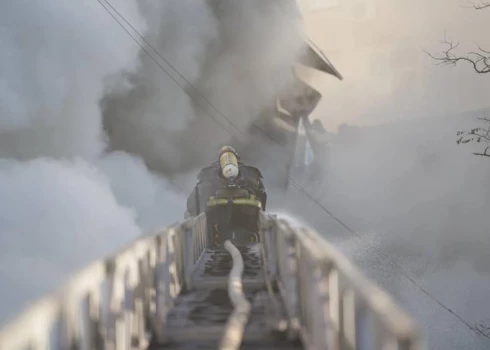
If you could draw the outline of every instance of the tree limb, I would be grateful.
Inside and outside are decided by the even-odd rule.
[[[473,66],[474,71],[480,74],[490,73],[490,51],[484,49],[477,45],[478,51],[469,52],[468,54],[464,56],[455,54],[454,51],[458,48],[459,44],[447,39],[445,34],[443,42],[442,43],[448,46],[439,56],[435,56],[430,53],[425,51],[432,59],[436,60],[438,65],[451,65],[455,66],[460,62],[466,62]],[[461,131],[457,132],[458,139],[455,143],[460,144],[466,144],[471,142],[482,143],[480,142],[486,143],[486,147],[482,154],[478,152],[472,154],[480,156],[490,157],[490,119],[486,117],[477,118],[487,126],[474,128],[469,131]],[[490,0],[481,0],[477,3],[467,0],[470,7],[476,10],[482,10],[490,7]]]
[[[486,8],[490,8],[490,1],[485,1],[481,0],[478,4],[473,3],[475,2],[467,1],[469,6],[463,6],[467,8],[472,8],[477,10],[481,10]]]
[[[484,117],[479,117],[478,119],[489,126],[485,127],[480,127],[474,128],[469,131],[460,131],[456,134],[460,138],[455,142],[458,144],[465,144],[473,142],[480,143],[482,142],[487,144],[487,145],[483,153],[477,152],[472,154],[480,156],[490,157],[490,118]]]
[[[490,149],[490,145],[489,147],[488,145],[483,153],[473,153],[474,155],[481,156],[490,157],[490,153],[486,152]]]
[[[432,59],[438,61],[437,65],[451,65],[455,66],[459,62],[466,62],[472,65],[474,70],[479,74],[483,74],[490,73],[490,51],[485,50],[478,46],[478,52],[470,52],[465,56],[459,56],[454,53],[454,50],[458,48],[459,44],[445,38],[442,43],[448,46],[448,48],[442,52],[440,56],[435,56],[430,53],[425,51]]]
[[[439,62],[438,65],[451,65],[455,66],[459,62],[465,62],[471,64],[477,73],[482,74],[490,73],[490,51],[484,50],[477,44],[478,51],[474,52],[470,52],[466,55],[457,55],[453,52],[459,46],[459,42],[455,44],[452,40],[447,40],[446,35],[442,43],[447,45],[447,49],[442,52],[440,56],[435,56],[426,51],[425,51],[430,57]],[[490,0],[481,0],[476,3],[472,1],[467,0],[468,6],[462,6],[468,8],[472,8],[476,10],[481,10],[490,8]]]

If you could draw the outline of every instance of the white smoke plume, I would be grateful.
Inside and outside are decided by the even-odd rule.
[[[191,98],[187,97],[138,46],[97,1],[74,3],[57,0],[46,2],[36,0],[26,6],[20,2],[3,2],[0,6],[0,188],[0,274],[4,307],[0,311],[1,323],[35,298],[59,285],[70,274],[91,260],[112,252],[147,229],[166,225],[182,218],[186,198],[173,189],[174,185],[187,190],[191,172],[206,164],[220,143],[229,139]],[[115,9],[192,83],[235,123],[244,128],[274,95],[286,86],[294,58],[302,46],[291,21],[294,17],[294,1],[284,5],[266,5],[262,2],[169,0],[144,2],[111,0]],[[101,1],[135,37],[139,38],[105,1]],[[174,176],[166,179],[147,169],[147,165]],[[166,68],[155,52],[147,50]]]
[[[137,67],[139,50],[113,22],[101,6],[95,1],[78,6],[60,1],[41,2],[35,1],[27,6],[14,2],[1,3],[0,19],[2,49],[0,53],[1,69],[0,84],[2,93],[0,97],[1,132],[0,143],[0,156],[26,159],[41,156],[70,157],[75,155],[90,159],[99,155],[104,148],[104,142],[100,112],[98,104],[106,86],[103,80],[125,70],[133,70]],[[133,1],[121,3],[132,16],[133,22],[145,24]]]
[[[140,233],[140,229],[135,223],[135,213],[119,205],[111,189],[108,179],[88,163],[80,160],[72,161],[61,161],[45,158],[24,162],[5,160],[0,163],[0,196],[2,200],[0,219],[0,271],[2,302],[0,312],[1,321],[19,311],[19,307],[49,291],[82,266],[92,260],[112,252],[123,243],[135,238]]]
[[[335,231],[322,231],[371,278],[396,298],[417,321],[427,334],[430,348],[461,348],[488,349],[488,340],[471,331],[454,316],[453,312],[470,324],[488,323],[489,308],[487,301],[490,282],[488,278],[490,231],[488,216],[490,194],[487,184],[490,165],[487,159],[472,155],[473,149],[456,144],[456,131],[467,126],[474,119],[466,117],[447,117],[422,119],[372,127],[341,127],[336,139],[330,146],[326,179],[327,185],[322,203],[357,233],[346,232],[333,238]],[[325,227],[330,217],[317,218],[319,228]],[[453,311],[448,312],[438,301]]]
[[[178,207],[176,198],[167,188],[165,181],[149,173],[143,164],[124,154],[101,157],[106,147],[106,142],[99,103],[106,92],[122,79],[115,78],[123,72],[135,71],[139,65],[139,48],[113,20],[97,1],[77,4],[60,1],[35,1],[26,6],[20,2],[5,2],[0,5],[0,87],[0,155],[2,159],[0,165],[0,238],[0,263],[3,306],[0,315],[2,321],[34,298],[56,286],[70,274],[91,260],[106,255],[140,234],[143,228],[162,225],[171,220],[165,211],[168,204]],[[147,26],[134,1],[115,1],[121,10],[126,12],[130,20],[145,31]],[[160,205],[160,212],[146,210],[154,205]]]
[[[434,262],[447,263],[462,259],[472,262],[477,269],[485,273],[489,262],[487,248],[489,241],[488,234],[490,226],[486,213],[490,199],[489,189],[485,185],[490,169],[490,164],[485,158],[473,156],[471,146],[456,145],[456,132],[472,122],[472,118],[447,116],[442,118],[433,118],[367,128],[341,127],[337,139],[332,145],[328,163],[326,201],[342,207],[342,211],[349,211],[355,219],[350,221],[359,229],[374,229],[386,239],[396,243],[399,247],[398,251],[425,251]]]
[[[111,180],[111,187],[121,205],[135,209],[138,214],[137,223],[142,229],[148,230],[183,219],[186,204],[185,199],[181,194],[176,193],[170,183],[157,174],[149,172],[141,158],[121,152],[113,152],[106,155],[96,162],[98,166]]]

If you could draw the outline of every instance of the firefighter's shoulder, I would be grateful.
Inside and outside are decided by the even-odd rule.
[[[262,179],[263,177],[263,176],[260,170],[256,167],[248,165],[243,165],[240,165],[240,171],[242,171],[246,177],[247,176],[256,177]]]
[[[201,169],[197,175],[198,182],[199,181],[203,181],[213,179],[215,178],[219,169],[219,163],[216,162],[212,164],[211,165]]]

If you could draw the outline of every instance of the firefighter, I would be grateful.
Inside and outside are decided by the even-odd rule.
[[[244,237],[248,234],[238,232],[246,231],[255,233],[258,229],[258,212],[266,208],[267,196],[261,173],[257,168],[243,164],[233,146],[224,146],[219,151],[218,160],[200,171],[198,179],[200,185],[199,196],[205,196],[208,200],[206,208],[208,219],[208,228],[213,240],[222,242],[232,234]]]
[[[215,166],[219,166],[221,178],[230,183],[234,183],[236,186],[247,189],[251,193],[260,199],[262,211],[266,209],[266,201],[267,199],[266,190],[262,180],[263,177],[260,171],[255,167],[247,165],[241,162],[238,154],[232,146],[225,146],[220,149],[219,155],[219,159],[215,164]]]

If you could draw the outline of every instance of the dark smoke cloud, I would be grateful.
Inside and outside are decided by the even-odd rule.
[[[248,126],[266,106],[273,104],[278,93],[287,87],[292,77],[293,62],[303,46],[297,27],[297,10],[294,2],[232,1],[167,1],[159,8],[148,9],[142,4],[142,12],[151,11],[161,26],[149,25],[156,30],[149,35],[148,40],[194,87],[186,87],[193,100],[182,94],[179,87],[168,77],[160,71],[153,61],[141,53],[143,64],[139,71],[129,77],[136,87],[129,92],[110,95],[105,102],[105,120],[113,148],[125,150],[141,155],[150,166],[169,175],[193,169],[214,160],[217,149],[226,142],[236,143],[231,134],[241,140]],[[154,52],[154,57],[166,65]]]

